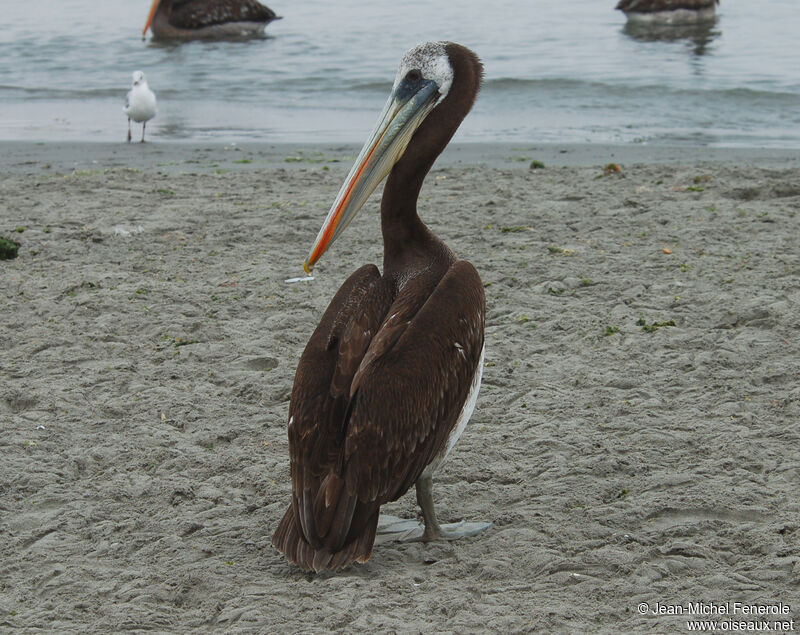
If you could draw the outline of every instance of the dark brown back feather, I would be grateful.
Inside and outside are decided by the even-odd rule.
[[[179,0],[174,3],[168,20],[173,27],[185,29],[195,29],[232,22],[248,22],[267,23],[277,18],[275,12],[255,0]]]
[[[615,9],[629,12],[650,13],[664,11],[671,11],[680,9],[697,10],[712,8],[717,4],[719,4],[719,0],[621,0]]]
[[[361,502],[376,500],[381,504],[399,498],[415,483],[424,469],[444,448],[467,398],[483,347],[485,300],[480,278],[472,265],[465,261],[457,261],[414,315],[406,317],[409,325],[390,349],[370,362],[364,370],[349,422],[345,450],[345,462],[358,464],[356,491]],[[401,297],[389,311],[392,315]]]
[[[345,540],[354,522],[356,497],[346,491],[342,474],[341,448],[345,439],[350,384],[373,333],[377,330],[391,301],[390,294],[375,265],[366,265],[352,274],[335,295],[304,350],[297,368],[290,406],[289,439],[293,497],[292,504],[273,537],[274,545],[305,570],[319,570],[330,567],[331,559],[345,547]],[[378,521],[362,514],[356,516],[359,533],[369,532],[369,520]],[[352,545],[359,542],[351,540],[348,563],[367,554]]]
[[[380,505],[399,497],[411,487],[428,464],[443,450],[466,400],[483,346],[484,308],[483,288],[475,268],[465,261],[457,261],[439,281],[421,276],[409,282],[394,299],[374,266],[363,267],[350,277],[334,298],[301,357],[292,394],[289,431],[293,495],[293,501],[273,537],[273,544],[304,570],[335,569],[357,560],[364,561],[371,555]]]

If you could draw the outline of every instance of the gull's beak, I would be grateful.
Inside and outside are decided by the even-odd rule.
[[[149,14],[146,23],[142,32],[142,39],[144,40],[146,36],[146,33],[151,24],[155,14],[157,10],[161,0],[153,0]]]
[[[304,265],[305,272],[309,274],[326,250],[346,228],[377,186],[387,175],[403,154],[412,136],[420,124],[435,106],[439,96],[438,85],[429,79],[402,79],[395,87],[373,131],[361,151],[347,178],[341,188],[327,216]]]

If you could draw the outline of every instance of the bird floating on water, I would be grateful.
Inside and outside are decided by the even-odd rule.
[[[127,141],[131,143],[131,120],[138,123],[142,123],[142,134],[141,143],[145,143],[145,133],[146,123],[155,116],[157,112],[155,95],[148,85],[143,71],[134,71],[133,75],[132,88],[127,94],[123,111],[128,118],[128,128]]]
[[[149,27],[155,39],[207,39],[245,37],[261,34],[269,23],[282,18],[269,8],[254,0],[153,0],[146,24],[142,32],[143,40]]]
[[[333,298],[300,358],[291,395],[288,432],[293,500],[273,535],[272,544],[305,571],[336,570],[354,561],[367,562],[374,548],[381,504],[398,499],[414,485],[424,520],[424,530],[416,520],[399,523],[398,531],[426,540],[474,535],[492,523],[465,523],[439,526],[432,499],[432,477],[463,432],[475,406],[482,375],[484,352],[485,297],[482,282],[473,264],[458,258],[419,218],[416,207],[422,181],[474,103],[482,80],[482,65],[473,51],[451,42],[430,42],[409,50],[402,59],[389,100],[328,213],[304,266],[308,273],[356,215],[374,189],[388,175],[381,202],[381,221],[384,249],[383,274],[372,264],[362,266],[346,280]]]
[[[715,9],[720,0],[621,0],[615,8],[624,12],[630,21],[670,23],[683,23],[713,19],[715,15]]]

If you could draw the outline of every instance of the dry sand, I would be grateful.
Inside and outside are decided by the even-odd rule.
[[[434,483],[440,518],[494,521],[484,535],[453,543],[380,545],[369,562],[332,575],[304,576],[272,549],[269,538],[289,499],[286,417],[294,369],[302,347],[338,285],[359,265],[381,261],[376,195],[318,267],[315,281],[291,284],[357,149],[262,148],[3,144],[0,177],[0,233],[22,242],[18,260],[0,262],[4,303],[0,327],[0,628],[31,632],[206,631],[229,632],[686,632],[685,618],[637,614],[638,603],[735,602],[792,606],[786,619],[800,619],[800,153],[636,149],[475,146],[452,150],[431,174],[421,194],[420,214],[457,253],[475,263],[486,285],[488,312],[485,380],[471,424]],[[410,518],[417,513],[413,492],[388,508]],[[603,165],[613,159],[622,170],[604,177]],[[544,160],[546,169],[528,170],[530,159]]]

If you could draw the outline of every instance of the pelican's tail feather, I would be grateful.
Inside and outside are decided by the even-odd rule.
[[[365,563],[371,556],[375,539],[378,519],[379,515],[377,509],[366,523],[363,532],[334,552],[329,551],[326,547],[315,548],[307,541],[300,530],[293,507],[290,505],[274,533],[272,539],[272,545],[284,554],[288,560],[307,572],[319,572],[327,570],[335,571],[344,567],[353,562]]]

